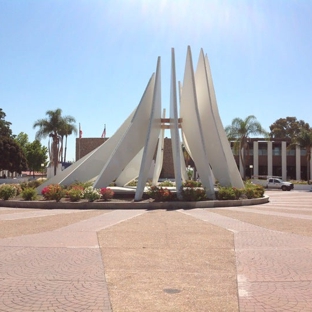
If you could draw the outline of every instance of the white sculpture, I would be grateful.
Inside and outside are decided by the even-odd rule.
[[[170,128],[173,155],[176,189],[179,197],[182,180],[186,179],[186,170],[182,152],[179,129],[181,129],[184,145],[194,161],[201,181],[206,190],[208,198],[214,199],[214,178],[218,179],[221,185],[240,188],[244,187],[242,180],[234,159],[219,116],[208,60],[201,49],[196,72],[194,72],[190,47],[188,47],[183,84],[180,88],[180,117],[178,119],[177,90],[174,49],[172,49],[171,60],[170,119],[161,118],[161,77],[160,58],[158,58],[156,72],[152,75],[138,106],[115,133],[99,147],[47,181],[38,188],[39,193],[47,184],[58,183],[64,185],[68,185],[76,181],[84,181],[95,180],[94,187],[106,187],[114,180],[118,186],[124,186],[133,179],[138,178],[138,184],[136,189],[135,200],[141,200],[150,170],[154,163],[153,184],[158,181],[162,166],[163,154],[164,128]],[[158,144],[155,163],[153,158]]]

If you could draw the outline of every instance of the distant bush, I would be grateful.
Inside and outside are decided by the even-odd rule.
[[[160,182],[158,185],[158,186],[163,187],[171,187],[175,186],[175,184],[169,180],[167,180]]]
[[[100,190],[92,187],[93,186],[90,186],[85,189],[83,193],[84,194],[84,198],[88,200],[90,202],[92,202],[101,198]]]
[[[20,183],[20,186],[23,191],[26,188],[36,188],[40,186],[44,181],[45,183],[45,181],[41,179],[39,180],[33,180],[26,182],[24,182]]]
[[[84,197],[83,189],[78,187],[76,188],[72,188],[66,192],[66,196],[68,197],[71,202],[76,202],[80,200]]]
[[[21,196],[24,200],[30,200],[28,201],[36,200],[37,198],[37,193],[36,189],[31,187],[28,187],[26,188],[22,191]]]
[[[164,188],[156,186],[151,186],[148,191],[147,193],[150,197],[156,201],[160,202],[161,201],[170,201],[176,199],[176,197],[171,191],[166,188]]]
[[[4,184],[0,185],[0,198],[4,200],[7,200],[16,196],[17,194],[17,189],[14,185],[10,184]]]
[[[137,180],[133,180],[129,182],[126,186],[137,186]]]
[[[183,187],[182,185],[180,192],[184,201],[200,201],[207,200],[206,191],[205,189],[201,188],[187,187]]]
[[[260,198],[263,197],[265,189],[264,188],[262,185],[259,185],[251,183],[246,183],[245,186],[245,194],[248,199],[256,198]]]
[[[22,192],[22,188],[21,188],[20,184],[11,184],[11,186],[15,188],[16,192],[16,195],[14,196],[19,196],[21,193]]]
[[[247,199],[258,198],[263,197],[264,193],[264,187],[260,185],[255,184],[248,182],[249,183],[245,183],[245,188],[225,187],[218,186],[217,199],[220,200],[235,200],[249,198]]]
[[[66,187],[67,190],[74,189],[72,188],[77,189],[81,189],[83,190],[87,188],[87,187],[91,187],[92,186],[92,182],[82,182],[76,181]]]
[[[100,189],[101,199],[102,199],[106,201],[107,200],[109,200],[113,198],[114,194],[113,190],[112,190],[109,188],[102,188]]]
[[[294,184],[305,185],[311,184],[311,182],[310,180],[308,184],[308,181],[302,180],[290,180],[290,182]]]
[[[62,186],[58,184],[51,184],[42,189],[41,193],[45,200],[55,200],[58,202],[65,196],[65,192]]]
[[[218,190],[217,195],[217,199],[220,200],[233,200],[237,199],[237,196],[233,188],[231,187],[219,187]]]
[[[199,181],[190,180],[186,180],[183,184],[184,187],[201,187],[202,185],[203,184]]]

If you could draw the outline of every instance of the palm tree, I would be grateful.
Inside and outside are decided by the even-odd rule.
[[[310,130],[304,129],[302,128],[300,132],[294,137],[293,136],[292,141],[289,146],[290,148],[295,146],[297,145],[301,148],[302,148],[306,150],[307,170],[307,179],[308,185],[310,182],[310,178],[311,180],[310,173],[310,164],[311,158],[312,138],[312,128],[308,129]]]
[[[61,154],[62,160],[62,161],[66,162],[67,145],[67,141],[68,135],[75,134],[77,134],[77,130],[76,126],[71,122],[75,122],[75,120],[67,119],[68,120],[64,120],[64,123],[62,127],[59,132],[59,133],[61,137],[61,141],[62,151],[63,149],[63,140],[65,136],[65,144],[64,153]],[[64,154],[64,158],[63,156]]]
[[[58,151],[60,142],[60,132],[63,127],[64,123],[71,123],[76,121],[72,116],[68,116],[62,117],[61,112],[62,114],[62,109],[56,109],[55,111],[49,110],[45,114],[49,117],[46,119],[39,119],[34,123],[33,128],[39,127],[39,129],[36,133],[35,139],[40,140],[49,136],[52,138],[52,157],[54,168],[54,175],[56,175],[59,159]]]
[[[249,115],[246,119],[237,118],[233,119],[230,126],[225,127],[225,131],[229,140],[231,141],[233,140],[235,141],[234,146],[239,152],[239,158],[242,164],[243,168],[243,179],[247,178],[246,177],[246,167],[245,156],[248,149],[248,140],[250,136],[257,135],[263,135],[267,137],[268,133],[262,128],[261,124],[257,121],[255,116]]]

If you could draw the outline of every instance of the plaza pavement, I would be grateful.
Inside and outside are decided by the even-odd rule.
[[[148,311],[287,311],[312,311],[312,192],[300,191],[267,191],[271,202],[257,206],[231,207],[210,209],[166,210],[78,210],[5,208],[0,206],[0,311]]]

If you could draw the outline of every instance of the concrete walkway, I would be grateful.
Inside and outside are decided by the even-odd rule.
[[[300,191],[285,192],[273,191],[266,193],[271,197],[268,204],[256,206],[179,210],[171,211],[161,210],[118,210],[106,211],[52,210],[0,208],[0,311],[180,311],[312,311],[312,205],[312,193]]]

